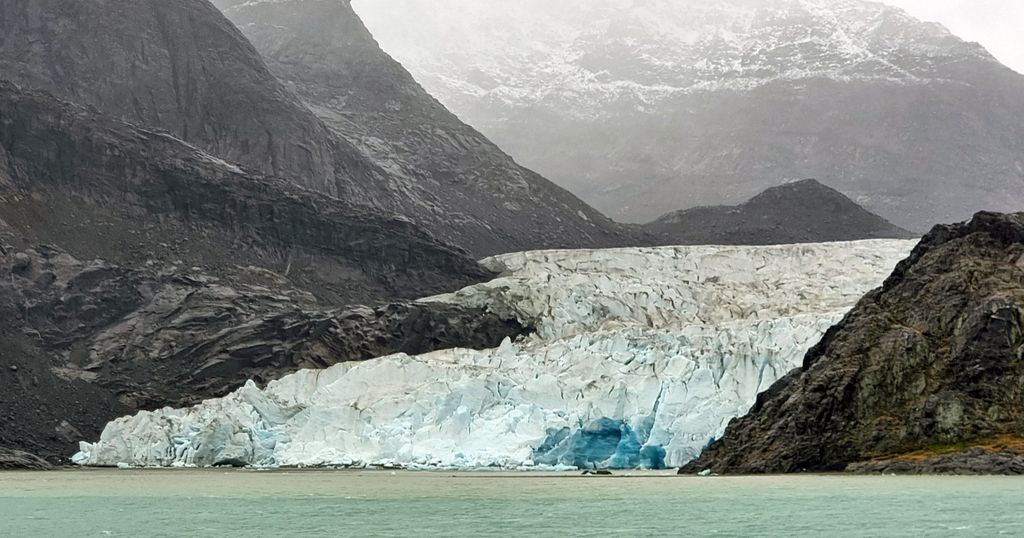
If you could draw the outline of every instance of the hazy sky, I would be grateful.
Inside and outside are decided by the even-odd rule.
[[[942,23],[956,34],[966,40],[979,42],[1001,61],[1019,72],[1024,73],[1024,0],[881,0],[887,3],[904,8],[917,18]]]

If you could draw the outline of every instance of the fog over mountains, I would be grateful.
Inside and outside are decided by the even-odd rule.
[[[385,174],[386,206],[418,222],[447,241],[463,246],[478,256],[521,249],[621,245],[636,242],[629,231],[618,226],[568,192],[518,164],[477,131],[463,123],[426,92],[404,68],[383,52],[347,1],[329,0],[218,0],[214,3],[236,24],[264,58],[270,70],[293,91],[338,138],[351,145]]]
[[[524,164],[559,183],[617,220],[648,221],[670,211],[701,205],[738,203],[783,180],[815,177],[851,196],[858,203],[905,228],[920,232],[936,222],[963,219],[978,209],[1013,210],[1024,206],[1024,77],[1000,64],[980,45],[963,41],[938,24],[920,22],[899,9],[863,0],[598,0],[583,4],[574,0],[503,2],[495,0],[379,0],[355,2],[355,7],[384,48],[410,70],[429,92]]]

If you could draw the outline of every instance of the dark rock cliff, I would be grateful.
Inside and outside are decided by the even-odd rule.
[[[50,464],[37,456],[25,452],[0,448],[0,470],[21,469],[46,470],[51,468]]]
[[[713,471],[730,473],[850,470],[892,470],[906,472],[1024,472],[1024,287],[1024,214],[980,213],[969,223],[935,227],[880,288],[870,293],[807,354],[803,365],[760,396],[749,414],[732,422],[723,437],[681,472]]]
[[[31,452],[58,463],[72,453],[75,441],[96,436],[107,421],[141,408],[188,404],[232,390],[251,378],[265,382],[300,368],[315,367],[402,351],[414,354],[447,347],[491,347],[528,329],[487,312],[406,303],[402,300],[453,290],[491,277],[476,262],[408,222],[294,186],[291,182],[251,175],[165,133],[139,128],[42,93],[0,82],[0,420],[0,447]],[[391,303],[377,308],[345,305]]]
[[[748,245],[804,243],[889,238],[907,239],[917,236],[866,210],[838,191],[811,179],[786,184],[768,189],[745,203],[737,206],[700,207],[668,214],[645,226],[661,244],[739,244]]]
[[[8,244],[0,258],[0,360],[0,414],[5,426],[0,431],[0,446],[29,451],[57,463],[73,453],[76,441],[97,436],[107,421],[140,409],[191,405],[211,397],[223,396],[251,379],[262,384],[302,368],[324,368],[343,361],[364,360],[396,352],[415,354],[453,347],[494,348],[506,337],[516,337],[529,331],[518,323],[480,310],[433,304],[397,303],[375,308],[359,307],[332,309],[316,304],[310,294],[280,286],[272,290],[256,285],[233,285],[197,271],[136,271],[97,260],[85,263],[54,247],[19,250]]]
[[[463,123],[426,92],[402,66],[382,51],[346,0],[290,0],[282,2],[243,2],[239,0],[219,0],[215,2],[265,57],[269,68],[341,137],[363,151],[369,159],[388,171],[398,187],[395,209],[414,218],[442,238],[465,247],[479,257],[504,252],[542,248],[620,246],[637,244],[643,240],[633,230],[617,225],[563,189],[519,165],[477,131]]]
[[[32,89],[40,89],[140,126],[162,130],[224,160],[260,174],[272,175],[349,202],[404,215],[445,241],[462,246],[478,257],[500,252],[551,247],[622,245],[637,242],[628,229],[616,225],[571,195],[515,163],[481,135],[460,122],[423,91],[401,67],[382,52],[346,2],[248,3],[231,12],[260,46],[260,52],[209,0],[12,0],[4,4],[0,27],[0,77]],[[265,53],[274,71],[269,70],[259,52]]]
[[[217,276],[250,279],[250,267],[260,268],[286,278],[320,297],[336,303],[378,302],[393,296],[411,298],[453,289],[488,278],[489,274],[462,252],[435,239],[407,221],[293,186],[289,182],[247,174],[169,135],[135,127],[48,96],[0,82],[0,218],[34,244],[54,242],[81,259],[100,257],[121,265],[164,263],[181,267],[204,266]]]
[[[0,26],[0,77],[30,88],[46,90],[57,96],[144,126],[163,129],[211,153],[260,173],[277,175],[326,193],[368,197],[375,173],[354,149],[347,153],[308,109],[271,74],[256,51],[229,21],[205,0],[139,0],[11,0],[4,3]]]

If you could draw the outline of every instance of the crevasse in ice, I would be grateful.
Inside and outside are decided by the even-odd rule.
[[[122,418],[108,424],[98,442],[83,444],[74,461],[86,465],[251,465],[255,466],[386,465],[455,469],[502,468],[660,468],[685,464],[721,433],[729,420],[749,409],[758,394],[799,363],[807,349],[867,291],[879,284],[914,245],[910,241],[880,241],[763,247],[677,247],[516,253],[483,260],[502,275],[496,280],[423,301],[483,305],[536,326],[535,335],[488,350],[449,349],[418,356],[396,355],[289,375],[261,389],[252,382],[230,395],[186,409],[163,409]]]

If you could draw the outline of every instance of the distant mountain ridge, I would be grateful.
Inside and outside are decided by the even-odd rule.
[[[961,220],[982,209],[1014,211],[1024,207],[1024,77],[1003,66],[978,44],[962,41],[940,25],[920,22],[899,9],[864,0],[527,0],[513,3],[490,0],[357,0],[356,7],[385,49],[403,63],[431,93],[524,164],[555,180],[618,221],[644,222],[681,207],[739,203],[783,179],[817,177],[851,196],[856,202],[900,226],[922,233],[935,222]]]
[[[650,105],[676,94],[731,90],[747,90],[782,80],[803,80],[821,77],[852,81],[880,81],[919,84],[947,76],[944,63],[969,59],[996,61],[982,46],[961,41],[939,24],[920,22],[898,9],[876,2],[857,0],[596,0],[583,4],[574,0],[526,0],[512,4],[489,1],[454,0],[441,4],[418,1],[383,0],[378,2],[354,0],[382,41],[432,82],[447,78],[449,85],[477,91],[518,105],[542,103],[571,93],[578,98],[561,102],[582,118],[601,113],[606,102],[646,101]],[[459,62],[472,57],[496,62],[477,65],[478,77],[465,80],[460,76],[473,67]],[[434,32],[443,21],[448,40],[440,45]],[[559,46],[566,54],[560,57],[549,56],[547,46]],[[501,78],[485,78],[499,64],[504,71]],[[393,21],[390,27],[383,24],[386,15]],[[420,50],[406,49],[419,42]]]
[[[738,206],[701,207],[670,213],[645,226],[661,243],[678,244],[738,244],[751,245],[807,243],[889,238],[896,239],[907,239],[916,237],[913,233],[898,227],[859,206],[843,194],[812,179],[808,179],[771,188]]]

